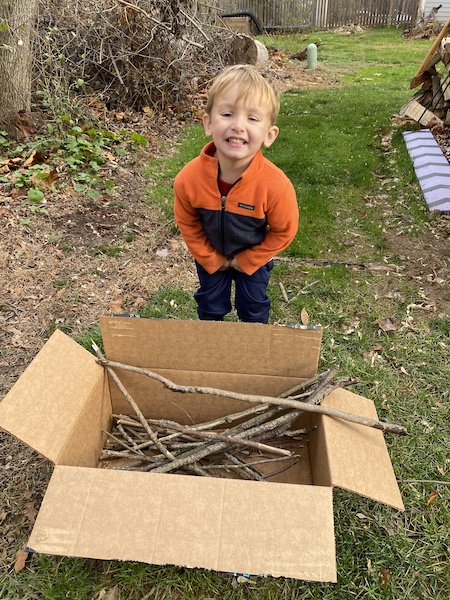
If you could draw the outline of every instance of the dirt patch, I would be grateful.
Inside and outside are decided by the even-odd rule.
[[[404,235],[401,226],[388,230],[386,234],[386,240],[392,254],[396,255],[407,264],[407,277],[415,280],[419,286],[419,291],[424,301],[435,307],[437,314],[450,315],[450,214],[436,214],[436,218],[428,223],[428,230],[416,237]]]

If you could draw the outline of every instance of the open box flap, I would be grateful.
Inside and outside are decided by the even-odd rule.
[[[104,369],[97,364],[95,357],[62,332],[56,330],[30,364],[5,397],[0,403],[0,426],[55,463],[63,451],[92,391],[102,385],[104,378]]]
[[[28,543],[30,549],[46,554],[105,559],[131,560],[153,564],[164,564],[211,569],[218,571],[290,577],[315,581],[336,581],[332,488],[197,477],[172,474],[158,474],[56,466]]]
[[[383,432],[373,428],[348,422],[343,420],[324,416],[319,419],[316,441],[312,435],[316,463],[313,468],[313,480],[316,485],[331,485],[340,487],[404,511],[404,506],[387,449]],[[374,403],[370,400],[339,387],[322,401],[322,405],[369,418],[378,419]]]
[[[101,317],[100,321],[105,352],[108,359],[154,370],[170,368],[185,371],[204,371],[221,373],[270,375],[300,378],[308,378],[316,375],[322,335],[321,327],[298,328],[247,323],[175,320],[115,317]]]

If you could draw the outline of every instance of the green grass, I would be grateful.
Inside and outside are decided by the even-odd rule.
[[[389,244],[388,234],[401,224],[406,237],[417,240],[435,218],[426,208],[399,130],[392,125],[391,118],[412,95],[407,85],[432,43],[426,40],[406,40],[397,29],[383,29],[347,36],[330,33],[260,39],[291,53],[320,38],[319,67],[335,74],[341,84],[331,87],[291,90],[283,95],[279,123],[281,134],[266,155],[288,173],[297,190],[302,222],[295,241],[273,268],[270,289],[273,323],[298,323],[305,309],[312,324],[322,324],[324,332],[320,363],[321,370],[337,363],[341,373],[360,379],[353,391],[373,399],[381,418],[407,426],[408,437],[385,436],[405,505],[404,513],[342,490],[334,490],[338,584],[320,584],[286,579],[256,578],[235,587],[231,575],[193,569],[39,556],[32,557],[23,571],[0,578],[0,597],[13,600],[38,598],[45,600],[101,598],[100,591],[117,587],[121,600],[166,599],[346,600],[350,598],[398,600],[447,600],[450,587],[450,418],[449,378],[450,317],[425,309],[419,282],[402,274],[409,261]],[[172,209],[172,179],[185,162],[196,155],[205,141],[201,126],[188,126],[175,154],[147,166],[149,204],[159,212],[171,235],[175,232]],[[142,316],[195,319],[194,291],[171,287],[152,291]],[[392,318],[398,329],[385,333],[377,323],[382,316]],[[400,269],[371,270],[370,265],[396,264]],[[93,333],[99,339],[96,330],[79,341],[88,347]],[[290,300],[288,305],[283,300],[280,284],[284,286]],[[388,583],[379,580],[382,574],[390,574]]]
[[[145,170],[145,174],[150,182],[148,188],[148,204],[161,213],[161,217],[168,227],[171,232],[175,232],[176,228],[173,216],[173,181],[175,176],[184,165],[199,152],[205,141],[203,130],[199,125],[195,126],[187,126],[183,138],[183,142],[178,147],[177,153],[173,155],[171,159],[163,162],[160,158],[150,161]]]

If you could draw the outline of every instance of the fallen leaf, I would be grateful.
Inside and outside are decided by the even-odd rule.
[[[34,149],[31,154],[24,162],[22,166],[25,167],[26,167],[30,166],[34,164],[35,160],[34,160],[37,153],[36,149],[35,151]]]
[[[380,573],[379,574],[379,579],[380,585],[384,590],[388,587],[391,575],[391,572],[387,569],[381,569]]]
[[[11,342],[13,347],[18,348],[30,349],[32,346],[24,340],[22,332],[19,331],[14,328],[10,328],[6,330],[13,335],[12,336]]]
[[[363,520],[367,520],[371,521],[372,520],[371,517],[364,515],[366,514],[361,513],[357,513],[356,515],[359,519]]]
[[[421,423],[424,427],[424,429],[425,433],[429,433],[433,432],[436,426],[436,425],[424,419],[420,421],[422,422]]]
[[[379,317],[378,321],[378,325],[383,331],[387,332],[391,331],[395,331],[397,328],[395,324],[393,322],[389,317]]]
[[[42,184],[49,188],[61,177],[56,169],[51,169],[53,170],[48,170],[42,171],[37,175],[33,176],[31,179],[35,185]]]
[[[98,595],[96,600],[120,600],[119,591],[118,586],[113,586],[115,587],[108,589],[110,590],[103,589],[100,591]]]
[[[308,325],[309,323],[309,317],[308,313],[304,307],[301,311],[301,321],[303,325]]]
[[[439,473],[443,476],[445,475],[445,469],[442,467],[438,467],[437,469]]]
[[[170,245],[173,250],[177,250],[181,248],[182,247],[181,243],[177,240],[173,238],[173,239],[170,240]]]
[[[30,522],[34,523],[35,520],[38,512],[35,507],[33,501],[26,503],[26,508],[24,514],[25,516]]]
[[[164,248],[156,250],[156,255],[162,258],[168,257],[169,253],[168,249]]]
[[[111,161],[115,161],[116,159],[116,157],[109,151],[103,151],[103,155],[105,156],[107,160]]]
[[[124,300],[121,298],[117,298],[119,299],[112,300],[109,305],[109,312],[112,313],[118,313],[122,312],[124,304]]]
[[[29,553],[27,552],[22,548],[16,552],[16,559],[14,567],[15,572],[17,573],[22,570],[25,566],[25,563],[28,557]]]
[[[435,491],[431,492],[428,498],[427,503],[429,505],[436,499],[439,494],[439,491],[437,490],[433,490]]]

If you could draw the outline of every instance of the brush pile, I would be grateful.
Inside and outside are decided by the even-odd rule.
[[[35,55],[35,77],[37,90],[47,90],[51,96],[64,94],[68,90],[75,94],[92,97],[97,102],[103,102],[109,110],[128,110],[150,112],[160,112],[176,105],[178,112],[191,112],[190,98],[223,67],[236,61],[236,54],[241,62],[245,62],[246,47],[252,44],[251,38],[208,24],[208,17],[197,18],[182,0],[88,0],[69,3],[64,0],[52,0],[45,2],[41,1]],[[214,15],[210,15],[209,21],[214,24]]]

